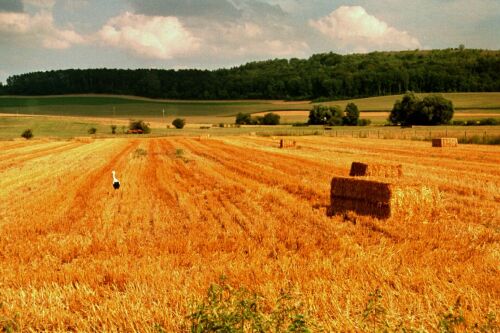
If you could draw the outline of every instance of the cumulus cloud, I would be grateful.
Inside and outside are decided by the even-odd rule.
[[[290,35],[292,32],[289,26],[279,24],[269,25],[264,25],[249,21],[244,22],[227,22],[223,23],[213,22],[204,24],[205,29],[197,28],[194,29],[204,42],[203,48],[206,50],[205,52],[215,57],[231,58],[240,57],[274,57],[297,56],[305,56],[309,49],[308,45],[305,41],[295,40]]]
[[[99,39],[106,45],[125,49],[134,54],[142,57],[154,59],[170,59],[176,56],[188,55],[191,52],[196,51],[199,47],[199,40],[192,35],[183,25],[177,17],[169,16],[148,16],[135,14],[128,12],[110,19],[102,28],[98,33]]]
[[[52,14],[46,11],[42,11],[34,15],[25,13],[7,12],[0,12],[0,34],[8,38],[19,38],[31,43],[41,43],[43,47],[53,49],[65,49],[70,47],[75,44],[80,44],[85,42],[85,38],[74,31],[69,29],[60,29],[55,26]]]
[[[337,44],[345,48],[354,49],[358,51],[379,50],[385,49],[390,50],[421,48],[421,45],[418,39],[412,36],[407,31],[402,31],[390,26],[385,22],[380,20],[374,16],[368,14],[364,8],[360,6],[341,6],[329,15],[318,20],[310,20],[308,24],[332,40]]]

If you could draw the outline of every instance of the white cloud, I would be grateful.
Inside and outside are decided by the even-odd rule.
[[[110,19],[97,34],[100,40],[106,45],[125,49],[141,57],[156,59],[170,59],[177,56],[187,55],[191,52],[196,51],[199,47],[199,40],[192,35],[183,25],[177,17],[167,16],[148,16],[135,14],[127,12],[119,16]]]
[[[193,25],[191,28],[194,34],[200,37],[203,42],[201,48],[203,54],[207,54],[215,58],[234,59],[243,57],[246,58],[259,58],[297,56],[305,56],[309,50],[309,46],[306,42],[293,39],[293,29],[285,25],[279,24],[260,24],[250,21],[239,22],[237,23],[229,21],[224,22],[204,21],[200,24],[200,20],[197,24]]]
[[[414,49],[422,47],[419,40],[405,31],[400,31],[375,17],[368,14],[364,8],[359,6],[341,6],[327,16],[315,21],[310,19],[309,24],[314,28],[337,43],[341,47],[358,51],[381,50]]]
[[[85,42],[85,38],[72,30],[59,29],[55,26],[52,14],[46,11],[42,11],[34,15],[26,13],[0,12],[0,34],[7,36],[8,38],[19,37],[30,43],[37,43],[41,42],[42,46],[46,48],[57,49],[65,49],[70,47],[75,44],[80,44]]]

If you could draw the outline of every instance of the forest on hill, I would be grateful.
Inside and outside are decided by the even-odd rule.
[[[478,50],[458,48],[442,50],[387,52],[374,52],[367,54],[340,55],[333,53],[316,54],[307,59],[278,59],[248,63],[234,68],[213,70],[111,69],[71,69],[29,73],[8,77],[6,85],[0,85],[0,94],[19,95],[40,95],[85,94],[89,93],[131,95],[155,98],[182,99],[285,99],[293,100],[306,99],[337,99],[401,94],[409,90],[417,92],[483,92],[500,91],[500,51]]]

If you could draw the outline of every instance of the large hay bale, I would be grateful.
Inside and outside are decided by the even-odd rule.
[[[457,147],[458,145],[458,139],[456,138],[438,138],[436,139],[432,139],[432,147]]]
[[[282,139],[281,138],[279,147],[282,148],[286,148],[295,147],[296,145],[296,141]]]
[[[91,137],[75,137],[74,136],[73,141],[78,142],[87,143],[91,143],[95,140]]]
[[[375,180],[354,178],[334,177],[331,183],[331,200],[330,215],[345,213],[349,211],[353,211],[360,215],[366,215],[382,219],[387,219],[393,216],[411,216],[416,213],[421,213],[426,215],[434,210],[437,204],[437,197],[435,191],[425,186],[408,183],[393,183]]]
[[[402,165],[391,164],[371,163],[370,164],[358,162],[353,162],[351,166],[350,172],[350,176],[370,176],[374,177],[397,178],[403,176]]]

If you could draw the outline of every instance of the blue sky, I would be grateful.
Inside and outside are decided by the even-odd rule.
[[[469,48],[500,49],[500,0],[423,0],[419,1],[373,0],[346,1],[326,0],[76,0],[0,0],[0,81],[4,82],[9,75],[41,70],[73,68],[215,68],[235,66],[249,61],[276,58],[303,58],[319,52],[354,53],[387,50],[423,49],[457,47],[460,43]]]

